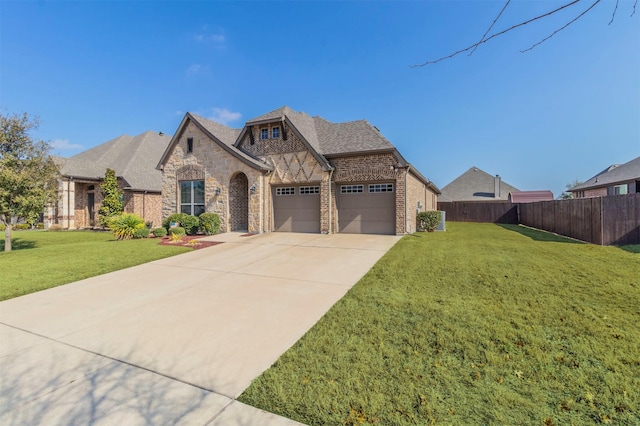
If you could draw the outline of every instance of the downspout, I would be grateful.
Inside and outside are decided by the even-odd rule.
[[[410,228],[408,232],[407,230],[408,216],[407,208],[408,200],[408,176],[411,165],[406,167],[404,179],[405,177],[405,198],[404,196],[405,202],[405,207],[404,205],[405,213],[405,219],[404,234],[410,233]]]
[[[70,185],[72,178],[71,176],[68,177],[67,194],[67,229],[70,229]]]
[[[329,170],[328,193],[328,234],[332,234],[332,204],[331,200],[332,180],[332,176],[335,169],[336,168],[332,168]]]

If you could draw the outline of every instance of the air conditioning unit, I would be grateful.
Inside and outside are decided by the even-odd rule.
[[[446,212],[444,211],[440,211],[441,219],[437,226],[436,225],[435,231],[446,231],[446,223],[445,218]]]

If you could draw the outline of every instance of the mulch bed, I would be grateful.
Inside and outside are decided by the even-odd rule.
[[[203,237],[203,235],[194,235],[192,236],[186,236],[182,237],[181,241],[177,242],[172,242],[169,236],[160,239],[159,244],[162,245],[179,246],[186,247],[194,249],[200,249],[220,244],[223,242],[205,241],[198,241],[194,243],[189,242]]]

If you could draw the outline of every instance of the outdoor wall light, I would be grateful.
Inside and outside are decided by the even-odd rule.
[[[252,195],[256,193],[256,184],[254,183],[250,188],[250,192]]]
[[[218,186],[215,190],[215,195],[220,195],[221,193],[221,188],[219,187]]]

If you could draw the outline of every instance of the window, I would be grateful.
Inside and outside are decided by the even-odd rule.
[[[369,193],[378,193],[389,192],[393,192],[393,184],[389,183],[385,184],[370,184],[369,187]]]
[[[341,194],[359,193],[363,193],[364,191],[364,185],[342,185],[341,188]]]
[[[318,186],[303,186],[299,188],[299,194],[319,194],[320,192],[320,187]]]
[[[276,139],[280,137],[280,127],[273,127],[271,131],[273,140],[274,139]]]
[[[197,180],[193,181],[180,181],[180,212],[197,216],[205,212],[204,199],[205,199],[204,192],[204,180]]]
[[[263,129],[261,129],[261,140],[265,140],[269,139],[269,129],[265,128]]]
[[[620,195],[627,194],[628,192],[628,184],[621,184],[623,185],[618,185],[614,186],[614,195]]]
[[[286,195],[294,195],[295,193],[295,188],[293,187],[279,187],[277,188],[276,189],[276,194],[277,196]]]
[[[191,138],[187,138],[187,153],[192,153],[193,151],[193,138],[189,137]]]

